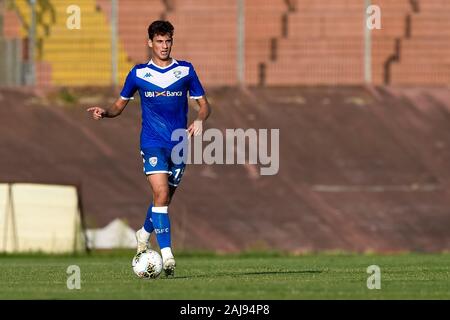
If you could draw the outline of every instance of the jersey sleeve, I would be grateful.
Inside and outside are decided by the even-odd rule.
[[[136,69],[137,68],[133,68],[129,73],[126,79],[122,90],[120,94],[121,98],[125,100],[129,100],[134,98],[133,97],[138,88],[137,87],[135,79]]]
[[[198,99],[204,96],[205,92],[200,82],[193,66],[191,64],[191,68],[190,72],[191,72],[189,83],[189,94],[191,99]]]

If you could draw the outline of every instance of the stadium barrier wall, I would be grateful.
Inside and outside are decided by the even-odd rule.
[[[85,250],[85,239],[81,219],[81,213],[77,188],[73,186],[18,183],[11,183],[7,184],[0,184],[0,252],[12,253],[23,252],[62,253],[80,252]]]

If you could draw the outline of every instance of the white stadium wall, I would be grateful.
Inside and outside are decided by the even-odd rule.
[[[84,239],[78,202],[78,195],[77,188],[73,186],[15,183],[13,184],[0,184],[0,252],[30,252],[65,253],[84,250]]]

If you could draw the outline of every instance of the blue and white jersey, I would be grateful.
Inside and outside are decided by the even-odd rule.
[[[166,67],[160,67],[156,65],[151,61],[147,64],[136,65],[130,72],[127,77],[121,95],[122,99],[128,100],[132,98],[136,91],[139,91],[141,100],[142,118],[141,143],[141,150],[150,147],[158,147],[171,148],[177,144],[177,141],[171,141],[172,132],[177,129],[186,129],[187,125],[188,102],[187,96],[188,92],[190,97],[196,99],[203,97],[205,93],[193,67],[191,63],[184,61],[177,61],[172,58],[172,63]]]

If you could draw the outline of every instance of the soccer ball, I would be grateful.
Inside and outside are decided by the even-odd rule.
[[[133,257],[132,262],[132,267],[134,272],[139,278],[148,279],[152,279],[157,278],[160,274],[162,270],[162,259],[159,253],[151,249],[147,249],[147,250],[140,252]]]

